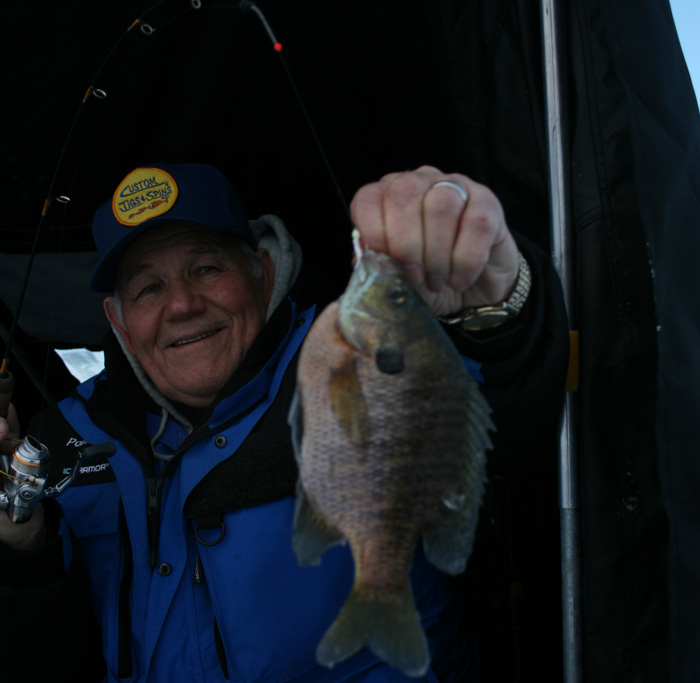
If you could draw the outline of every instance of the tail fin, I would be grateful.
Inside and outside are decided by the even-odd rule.
[[[397,593],[369,595],[360,592],[354,587],[335,622],[330,627],[317,647],[316,656],[319,664],[331,667],[353,655],[365,646],[369,647],[379,658],[408,676],[417,677],[424,676],[429,666],[431,658],[409,583],[404,590]]]

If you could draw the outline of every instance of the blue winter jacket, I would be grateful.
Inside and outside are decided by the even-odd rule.
[[[106,677],[113,681],[332,680],[397,681],[403,678],[364,650],[329,671],[315,666],[314,649],[349,592],[353,567],[346,547],[335,547],[324,553],[320,566],[300,569],[291,551],[292,511],[297,474],[286,419],[294,383],[294,355],[310,323],[310,313],[296,314],[290,304],[276,311],[211,413],[189,418],[195,429],[187,437],[169,420],[155,450],[175,456],[169,464],[154,460],[149,439],[160,431],[159,407],[149,402],[113,335],[104,340],[107,372],[80,387],[77,396],[34,417],[27,432],[50,447],[53,484],[64,477],[83,441],[115,443],[117,454],[85,463],[73,485],[59,499],[44,501],[48,540],[38,551],[21,553],[0,545],[0,678],[28,683],[97,683]],[[502,625],[502,596],[507,596],[512,576],[500,569],[519,549],[524,555],[549,543],[550,531],[533,529],[531,522],[549,515],[532,512],[533,491],[546,501],[551,472],[550,445],[555,442],[568,362],[568,328],[558,279],[546,257],[524,240],[518,242],[533,271],[533,287],[526,307],[513,322],[481,335],[451,335],[461,353],[481,360],[484,386],[498,430],[489,464],[517,496],[507,496],[505,515],[492,498],[482,512],[483,534],[466,573],[471,573],[468,622],[482,628],[486,670],[508,666],[508,644],[492,634],[511,632]],[[431,649],[432,669],[425,678],[450,683],[472,680],[478,665],[463,630],[464,583],[439,574],[426,564],[418,548],[413,569],[414,589]],[[538,562],[526,572],[531,595],[549,594],[551,573]],[[540,615],[528,627],[518,623],[519,633],[534,642],[540,635]],[[40,656],[33,656],[26,643],[40,643]],[[312,288],[306,296],[316,298],[320,288]],[[530,609],[541,612],[539,597]]]
[[[313,318],[313,308],[297,314],[294,305],[283,341],[251,380],[216,405],[204,428],[189,436],[171,419],[155,444],[156,452],[177,454],[176,465],[161,463],[149,473],[134,455],[133,433],[120,439],[108,416],[96,418],[96,386],[105,379],[105,373],[79,386],[79,396],[61,402],[60,411],[76,433],[73,448],[84,440],[92,444],[113,441],[117,452],[108,459],[84,465],[74,485],[59,498],[65,517],[79,544],[93,606],[101,631],[109,681],[376,681],[412,681],[381,662],[366,649],[330,670],[315,663],[314,650],[350,592],[354,566],[347,546],[336,546],[325,553],[319,566],[299,568],[291,544],[294,496],[270,494],[266,502],[209,515],[192,514],[191,509],[206,509],[209,493],[235,480],[216,476],[281,398],[280,388]],[[418,549],[412,576],[416,600],[433,655],[433,664],[451,680],[467,681],[468,651],[460,639],[461,602],[454,597],[457,583],[429,566]],[[149,413],[145,422],[149,439],[162,427],[157,413]],[[64,531],[64,557],[67,564],[73,555]],[[265,478],[267,463],[262,455],[255,465]],[[432,669],[423,680],[438,681]]]

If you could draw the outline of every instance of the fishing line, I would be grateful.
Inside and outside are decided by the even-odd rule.
[[[266,18],[255,2],[248,0],[242,0],[240,6],[243,11],[252,11],[259,19],[272,43],[274,51],[278,53],[282,66],[299,105],[330,178],[336,193],[342,205],[345,214],[350,218],[350,211],[334,172],[302,97],[298,89],[284,56],[282,43],[278,41]]]
[[[187,9],[164,19],[156,26],[151,23],[146,23],[144,19],[162,5],[166,4],[170,0],[161,0],[149,8],[139,17],[132,22],[112,47],[100,66],[85,94],[69,132],[62,150],[51,187],[52,189],[65,153],[79,118],[84,109],[87,102],[92,98],[99,100],[106,100],[111,87],[120,77],[145,41],[158,30],[189,13],[201,5],[200,0],[190,0],[191,9]],[[143,37],[121,61],[119,67],[111,76],[104,87],[96,87],[107,65],[122,42],[137,29]],[[86,135],[83,150],[75,164],[73,176],[67,187],[72,189],[79,172],[84,155],[89,143],[91,135],[89,131]],[[98,112],[96,112],[90,127],[94,127]]]
[[[70,126],[59,154],[49,186],[47,197],[44,201],[40,217],[36,228],[16,306],[0,367],[0,394],[6,395],[11,394],[14,384],[9,371],[10,358],[12,346],[17,333],[18,322],[21,314],[45,218],[54,200],[63,204],[69,204],[71,200],[69,195],[54,196],[53,194],[59,172],[62,168],[64,159],[86,104],[93,97],[99,100],[107,99],[107,91],[101,88],[96,88],[94,84],[98,82],[104,69],[121,43],[136,27],[140,27],[142,35],[149,36],[156,30],[150,25],[143,22],[142,18],[169,0],[160,0],[145,11],[142,16],[133,21],[111,48],[99,67],[90,85],[86,91]],[[114,82],[139,47],[139,43],[125,61],[109,83]],[[72,180],[67,186],[72,189],[81,163],[76,163]],[[190,4],[194,9],[202,5],[198,0],[193,0]],[[191,11],[190,9],[171,18],[167,23],[176,19]],[[89,135],[78,159],[83,158]],[[45,374],[49,369],[45,368]]]
[[[99,67],[84,95],[62,145],[37,226],[5,350],[0,367],[0,395],[5,391],[4,381],[12,378],[8,368],[11,351],[25,297],[45,218],[54,201],[66,205],[71,202],[70,193],[54,196],[53,192],[66,155],[86,106],[93,100],[102,101],[107,99],[109,88],[118,78],[143,42],[139,42],[122,62],[120,68],[115,72],[105,88],[97,86],[104,70],[123,41],[131,34],[138,29],[145,40],[159,29],[204,6],[201,0],[190,0],[188,8],[163,19],[157,26],[143,21],[147,16],[170,0],[159,0],[134,20],[112,46]],[[245,13],[252,12],[257,17],[270,40],[274,51],[278,54],[286,77],[302,113],[344,212],[350,220],[350,211],[334,171],[283,53],[283,45],[277,38],[265,15],[255,2],[242,0],[234,5],[207,5],[207,8],[236,8]],[[90,132],[96,123],[94,118],[74,166],[74,170],[68,185],[68,192],[74,188],[90,138]],[[46,365],[45,376],[49,371]]]
[[[42,218],[44,217],[50,204],[53,200],[52,193],[67,150],[78,122],[87,102],[93,97],[99,100],[105,100],[109,91],[95,86],[99,81],[104,70],[119,46],[137,26],[141,27],[142,36],[151,36],[155,31],[152,26],[143,22],[142,18],[169,0],[160,0],[144,12],[142,16],[133,21],[113,45],[100,65],[84,95],[62,146],[49,188],[48,197],[45,202]],[[132,52],[124,61],[122,65],[109,82],[109,86],[116,80],[140,46],[140,44],[134,48]],[[70,198],[64,195],[64,203],[70,203]],[[148,30],[143,31],[144,26],[149,26]]]

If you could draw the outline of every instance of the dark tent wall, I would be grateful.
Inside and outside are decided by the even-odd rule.
[[[656,401],[652,434],[647,427],[637,439],[629,442],[627,452],[637,459],[655,443],[663,497],[669,521],[668,587],[669,593],[669,644],[670,680],[697,681],[700,674],[700,629],[698,593],[700,582],[700,503],[697,494],[700,478],[696,429],[700,408],[698,385],[700,334],[700,273],[696,264],[700,248],[700,120],[697,103],[675,34],[669,6],[648,1],[642,3],[620,2],[602,6],[602,25],[614,67],[622,86],[634,172],[635,217],[620,203],[619,216],[642,226],[653,270],[657,336]],[[648,602],[637,577],[641,570],[663,572],[649,552],[665,531],[661,512],[655,509],[648,483],[652,474],[642,465],[625,480],[625,504],[643,519],[629,539],[645,549],[627,565],[635,601]],[[648,324],[630,330],[639,339],[648,329]],[[636,630],[642,636],[647,623],[640,621]],[[634,14],[649,21],[629,21]],[[637,386],[650,396],[650,386]],[[662,618],[646,611],[647,618]]]
[[[231,7],[204,6],[194,11],[188,2],[165,2],[146,13],[138,2],[102,3],[101,8],[74,0],[68,13],[51,4],[43,14],[15,2],[23,67],[12,74],[20,105],[15,113],[18,135],[9,137],[5,187],[14,194],[16,213],[10,216],[3,251],[27,252],[34,235],[37,214],[47,193],[70,196],[71,204],[52,203],[41,231],[40,251],[52,253],[91,249],[88,225],[95,208],[134,165],[163,159],[213,162],[230,176],[251,216],[269,212],[283,216],[302,244],[306,256],[338,292],[346,283],[350,265],[348,222],[277,55],[256,17]],[[471,33],[468,39],[453,30],[451,12],[463,8],[431,2],[384,2],[368,4],[307,0],[303,2],[259,2],[284,48],[285,58],[347,201],[358,186],[387,172],[427,163],[468,173],[482,181],[496,184],[513,226],[547,248],[544,138],[534,102],[540,111],[538,40],[532,42],[527,63],[521,65],[517,15],[509,3],[484,7],[480,33],[471,23],[458,22]],[[499,462],[491,461],[491,494],[483,517],[481,547],[469,578],[470,628],[479,635],[485,680],[509,680],[520,673],[524,680],[559,676],[561,656],[555,442],[556,421],[549,424],[516,426],[521,442]],[[516,127],[498,105],[504,91],[492,88],[494,68],[510,97],[509,110],[529,113]],[[511,78],[499,51],[515,37],[515,54],[508,53],[526,80]],[[465,82],[457,68],[463,57],[452,49],[462,43],[475,47]],[[156,30],[147,36],[138,27],[125,32],[137,15]],[[88,85],[106,91],[107,98],[90,97],[80,104]],[[76,111],[78,116],[57,172],[55,166]],[[43,95],[36,109],[27,105],[40,81]],[[39,293],[60,290],[53,279],[37,284]],[[490,42],[487,66],[480,69],[479,52]],[[40,343],[35,355],[40,375],[45,351]],[[527,146],[517,157],[507,153],[520,140]],[[507,140],[493,135],[504,121],[508,127]],[[467,117],[459,109],[477,93]],[[505,21],[509,40],[501,41]],[[529,21],[536,32],[535,14]]]
[[[5,49],[2,188],[3,193],[2,252],[8,254],[29,252],[46,197],[69,196],[69,205],[53,200],[40,230],[39,252],[68,254],[93,249],[89,225],[95,209],[134,165],[163,161],[198,161],[217,165],[232,179],[250,216],[272,213],[283,216],[313,263],[339,292],[350,272],[349,222],[278,55],[257,16],[238,10],[238,3],[204,2],[199,10],[188,0],[103,2],[74,1],[61,5],[47,1],[28,4],[18,0],[2,4],[3,25],[14,27],[1,49]],[[354,3],[311,1],[295,3],[273,1],[260,4],[284,46],[284,56],[347,202],[357,187],[390,171],[428,163],[452,168],[457,113],[443,72],[438,20],[430,3],[417,5],[411,13],[399,12],[400,3],[380,3],[357,11]],[[55,271],[37,269],[35,300],[56,293],[77,302],[76,290]],[[70,336],[80,326],[46,317],[48,335],[58,343],[83,345],[85,336]],[[0,320],[6,329],[22,279],[5,270],[4,301],[10,310]],[[74,309],[75,317],[103,319],[98,297]],[[25,348],[43,366],[45,348]],[[85,97],[88,86],[106,92],[106,98]],[[57,387],[58,394],[72,383],[68,380]]]
[[[657,339],[649,237],[640,214],[644,197],[638,194],[638,181],[644,170],[636,163],[631,120],[639,103],[625,96],[632,89],[619,63],[622,42],[628,52],[645,39],[627,23],[614,22],[604,3],[576,2],[569,17],[572,88],[572,207],[577,253],[579,320],[581,340],[580,434],[583,537],[583,587],[586,671],[602,672],[598,680],[666,680],[667,614],[665,576],[667,529],[659,492],[655,430]],[[644,27],[670,35],[674,26],[658,21],[665,17],[658,7],[645,15]],[[664,52],[649,50],[650,57],[641,56],[635,68],[653,78],[652,61]],[[657,97],[649,80],[641,97]],[[643,17],[644,7],[626,9]],[[672,65],[664,59],[662,71]]]
[[[697,574],[700,570],[698,490],[700,482],[691,429],[698,417],[698,284],[700,193],[700,118],[667,3],[648,0],[573,0],[567,3],[568,150],[571,161],[571,214],[577,266],[576,317],[581,336],[581,378],[578,416],[582,498],[584,666],[586,681],[696,681],[700,677]],[[70,205],[53,202],[42,225],[38,250],[45,255],[92,251],[89,224],[94,209],[134,165],[157,161],[202,161],[219,165],[236,185],[250,216],[271,212],[284,217],[332,292],[343,288],[349,271],[348,220],[279,59],[257,17],[229,5],[203,2],[200,10],[185,0],[57,3],[13,1],[2,5],[3,25],[11,28],[4,78],[1,253],[10,256],[29,252],[46,196],[70,195]],[[358,186],[387,172],[428,163],[467,174],[490,186],[501,197],[510,225],[548,250],[547,161],[540,8],[536,0],[414,0],[359,3],[343,0],[260,0],[259,4],[284,47],[283,54],[347,201]],[[561,636],[555,424],[523,426],[520,445],[490,465],[491,485],[469,578],[470,627],[479,637],[484,681],[540,681],[561,679]],[[14,370],[26,387],[25,366],[60,395],[70,383],[46,366],[47,335],[63,344],[84,344],[70,318],[102,316],[95,303],[61,314],[59,336],[36,328],[20,337]],[[49,291],[71,298],[70,284],[37,274],[34,297]],[[2,274],[2,299],[7,305],[19,276]],[[26,415],[42,400],[31,390],[19,399]],[[106,91],[107,97],[82,99],[89,85]],[[156,29],[146,36],[142,23]]]
[[[8,218],[17,227],[32,229],[54,174],[58,157],[76,111],[79,115],[53,185],[53,194],[72,196],[72,206],[49,217],[49,228],[56,222],[71,229],[66,240],[84,246],[90,243],[89,225],[95,206],[111,195],[114,184],[136,164],[172,160],[199,160],[218,165],[231,176],[251,215],[269,212],[283,214],[309,245],[325,239],[324,247],[336,248],[337,239],[328,230],[320,235],[303,227],[323,212],[329,221],[347,221],[280,61],[256,15],[239,11],[234,3],[193,9],[188,1],[174,0],[149,7],[140,2],[91,3],[75,1],[69,13],[48,2],[45,14],[13,3],[27,34],[21,37],[21,68],[10,73],[18,132],[7,140],[12,172],[6,169],[8,185],[18,200]],[[324,3],[317,0],[300,3],[270,2],[260,4],[285,47],[283,54],[347,199],[358,186],[387,171],[424,163],[449,164],[456,125],[455,112],[443,73],[437,20],[429,2],[407,14],[398,12],[399,3],[379,3],[358,12],[352,2]],[[106,98],[90,97],[79,106],[88,85],[107,92]],[[53,248],[59,238],[48,230],[41,244]],[[143,22],[126,31],[138,15]],[[421,90],[409,87],[413,77]]]

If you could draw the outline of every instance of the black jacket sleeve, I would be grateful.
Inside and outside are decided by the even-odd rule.
[[[461,353],[481,363],[482,389],[492,409],[492,417],[496,430],[492,435],[493,449],[487,453],[488,480],[473,553],[464,578],[469,621],[465,626],[476,639],[484,671],[504,671],[517,656],[537,658],[542,643],[556,643],[561,641],[560,518],[558,500],[558,443],[569,357],[569,334],[561,284],[548,258],[535,245],[517,236],[518,246],[531,267],[533,282],[527,304],[516,318],[495,329],[469,335],[452,330],[448,332]]]
[[[536,448],[543,438],[550,438],[556,434],[560,419],[569,359],[569,339],[568,324],[560,281],[549,259],[531,242],[517,235],[518,246],[529,264],[532,272],[532,286],[526,305],[516,318],[491,330],[468,334],[449,326],[448,333],[461,353],[480,363],[484,381],[483,391],[492,409],[496,431],[493,436],[494,448],[491,454],[492,466],[500,473],[513,467],[513,462],[501,462],[504,457]]]
[[[0,544],[0,653],[2,680],[15,680],[27,683],[43,683],[47,681],[92,683],[103,679],[105,671],[100,632],[92,611],[85,577],[82,569],[79,545],[74,538],[65,539],[64,534],[70,533],[66,525],[61,525],[63,515],[56,501],[49,499],[43,502],[47,529],[47,542],[42,549],[32,552],[14,551]],[[64,546],[65,541],[70,548],[69,563],[65,567]],[[34,653],[32,647],[39,643],[39,650]]]

